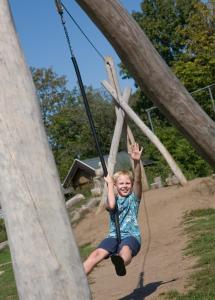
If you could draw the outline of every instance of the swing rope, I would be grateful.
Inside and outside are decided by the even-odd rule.
[[[74,18],[63,3],[61,0],[61,3],[63,8],[66,12],[70,18],[76,26],[84,36],[87,40],[89,43],[93,48],[102,60],[105,61],[105,59],[104,57],[101,53],[95,46],[93,43],[85,33]]]
[[[95,142],[96,148],[97,151],[100,159],[103,170],[103,171],[105,178],[108,174],[108,173],[105,161],[100,147],[93,119],[89,105],[85,90],[80,72],[78,64],[76,58],[72,49],[70,40],[63,14],[63,10],[64,6],[62,4],[60,0],[55,0],[56,7],[61,19],[61,21],[64,31],[69,49],[71,57],[71,58],[74,68],[78,81],[79,86],[83,100],[87,116],[89,121],[92,134]],[[119,219],[118,209],[117,202],[115,208],[114,213],[114,217],[116,232],[118,244],[119,243],[121,242],[121,236],[120,232]],[[104,59],[102,55],[100,53],[100,56]],[[93,44],[90,41],[91,45]],[[96,49],[95,46],[94,49]]]

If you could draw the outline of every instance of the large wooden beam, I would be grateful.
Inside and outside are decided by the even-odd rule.
[[[38,101],[30,72],[27,68],[22,52],[17,39],[9,9],[7,0],[0,0],[0,7],[0,131],[0,174],[1,204],[4,214],[17,287],[20,300],[47,300],[90,299],[90,294],[87,282],[66,210],[65,204],[57,171],[53,157],[48,145],[47,139],[42,122]]]
[[[157,52],[145,34],[135,21],[117,0],[75,0],[83,9],[92,20],[103,33],[115,49],[122,61],[128,69],[131,74],[144,92],[153,102],[190,142],[199,153],[211,166],[215,167],[215,124],[196,102],[183,86]]]

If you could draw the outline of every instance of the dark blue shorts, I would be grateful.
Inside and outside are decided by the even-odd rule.
[[[136,256],[139,251],[141,247],[140,243],[138,241],[135,237],[131,236],[130,236],[123,239],[122,239],[120,244],[118,244],[117,239],[113,238],[106,238],[99,244],[97,248],[101,248],[109,252],[109,255],[119,253],[123,246],[127,245],[131,250],[132,252],[132,257]]]

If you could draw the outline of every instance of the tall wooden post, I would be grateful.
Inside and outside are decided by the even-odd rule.
[[[181,132],[202,156],[215,168],[215,124],[196,102],[183,86],[157,52],[145,34],[135,21],[117,0],[75,0],[85,11],[88,15],[108,39],[117,52],[122,61],[141,88],[147,96]]]
[[[38,101],[30,73],[26,66],[17,38],[10,13],[7,0],[0,0],[0,7],[0,131],[0,170],[1,204],[4,214],[15,276],[20,300],[67,300],[90,299],[90,293],[68,217],[54,160],[48,144],[41,118]]]
[[[113,175],[116,162],[119,145],[123,127],[124,121],[124,113],[123,111],[115,101],[116,122],[113,135],[110,149],[109,154],[107,167],[108,171],[108,173],[111,177]],[[110,57],[105,57],[107,76],[108,74],[108,81],[112,87],[115,91],[118,97],[127,103],[128,103],[130,96],[131,92],[131,88],[126,88],[123,93],[123,95],[122,95],[115,68],[114,69],[112,58]],[[105,183],[104,186],[101,201],[98,210],[99,213],[104,207],[104,205],[107,199],[107,186]]]
[[[109,81],[109,82],[113,88],[114,89],[115,89],[117,96],[117,98],[121,99],[121,101],[125,101],[127,104],[129,99],[125,99],[127,98],[121,96],[121,91],[115,66],[112,57],[106,57],[106,67],[108,75]],[[142,176],[143,186],[143,191],[145,191],[149,189],[145,172],[143,164],[141,163]],[[127,119],[123,118],[123,122],[126,128],[126,130],[130,138],[131,143],[135,143],[135,141],[131,130],[127,124],[126,120]],[[121,113],[124,117],[124,113],[123,111],[117,102],[118,101],[113,101],[115,102],[116,110],[116,115],[118,111],[121,111]],[[121,126],[120,135],[121,137],[122,128]],[[114,141],[111,142],[114,144]],[[117,149],[119,145],[120,144],[118,144]],[[113,100],[115,100],[114,97]]]

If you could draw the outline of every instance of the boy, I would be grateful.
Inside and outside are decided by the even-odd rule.
[[[134,162],[134,178],[130,171],[120,171],[114,174],[113,178],[108,175],[105,179],[108,189],[106,208],[110,213],[110,219],[109,234],[89,256],[84,263],[84,269],[86,274],[89,274],[96,265],[104,259],[110,256],[116,270],[117,275],[123,276],[127,273],[125,267],[129,264],[134,256],[139,252],[141,244],[140,232],[137,221],[138,211],[142,193],[141,174],[140,159],[143,148],[140,149],[138,144],[135,143],[131,148],[131,153],[129,153]],[[119,222],[121,238],[120,244],[118,243],[114,218],[116,202],[119,216]],[[115,195],[114,191],[116,188],[117,194]]]

